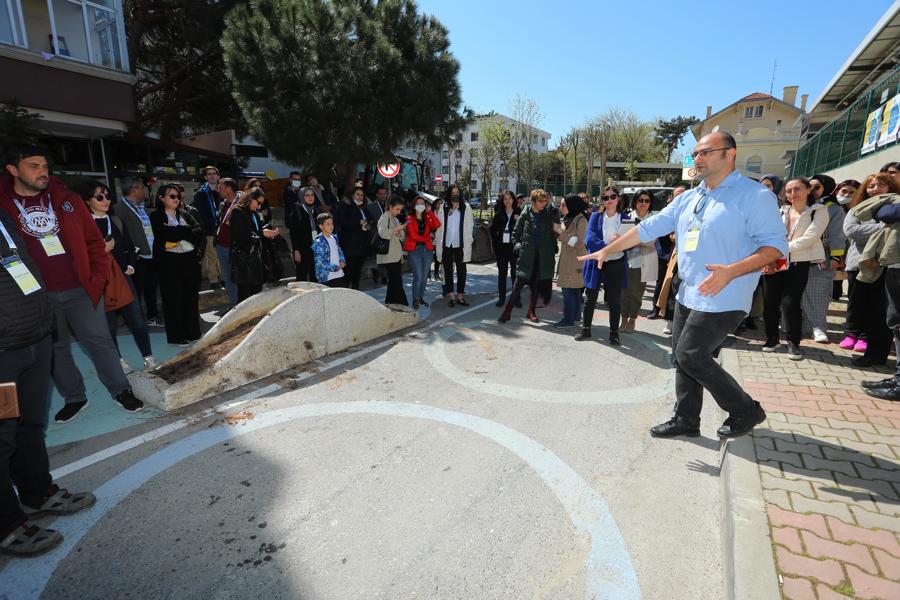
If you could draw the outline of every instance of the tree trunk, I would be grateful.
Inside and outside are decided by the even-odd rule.
[[[586,192],[588,196],[592,196],[592,177],[593,179],[592,148],[590,144],[588,147],[587,163],[586,170],[587,168],[586,178],[587,182],[586,187],[587,187]]]

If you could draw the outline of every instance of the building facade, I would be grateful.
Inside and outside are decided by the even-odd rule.
[[[900,128],[900,0],[898,0],[881,18],[839,69],[812,106],[803,123],[803,139],[791,167],[792,176],[810,176],[816,173],[826,173],[838,181],[849,179],[861,180],[867,175],[878,171],[887,162],[900,161],[900,144],[897,139]]]
[[[770,95],[758,92],[747,95],[736,102],[714,113],[711,106],[707,106],[706,118],[691,129],[697,140],[718,128],[733,135],[737,143],[736,167],[742,174],[757,179],[769,172],[783,177],[786,172],[786,167],[797,148],[801,133],[801,117],[805,112],[808,95],[801,96],[800,107],[796,106],[798,86],[785,86],[780,100]]]

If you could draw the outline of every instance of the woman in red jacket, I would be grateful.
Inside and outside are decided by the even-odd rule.
[[[440,222],[422,196],[417,196],[414,201],[413,210],[407,218],[406,226],[406,235],[403,248],[407,253],[413,276],[413,300],[412,306],[415,310],[420,306],[429,306],[424,298],[427,279],[434,251],[433,232],[440,227]]]

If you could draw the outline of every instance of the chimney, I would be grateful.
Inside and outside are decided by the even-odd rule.
[[[799,86],[785,86],[783,89],[783,101],[788,104],[792,106],[796,105],[796,99],[799,88]]]
[[[801,101],[800,110],[805,113],[809,94],[803,94],[801,97]]]
[[[710,105],[708,105],[706,109],[706,117],[707,119],[711,117],[712,115],[712,106]]]

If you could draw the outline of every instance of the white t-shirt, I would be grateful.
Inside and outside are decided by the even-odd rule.
[[[445,239],[444,246],[448,248],[461,248],[460,231],[460,220],[461,212],[460,210],[451,208],[445,226]]]
[[[331,236],[324,236],[329,245],[330,253],[329,263],[332,264],[340,265],[340,257],[337,243],[333,235]],[[329,281],[345,276],[343,271],[344,270],[340,269],[336,271],[329,272],[327,279]]]
[[[613,217],[609,217],[605,212],[603,215],[603,239],[606,245],[608,245],[614,241],[614,236],[617,234],[620,227],[622,218],[621,213],[617,213]],[[625,254],[622,252],[616,252],[607,256],[607,260],[616,260],[622,257]]]

